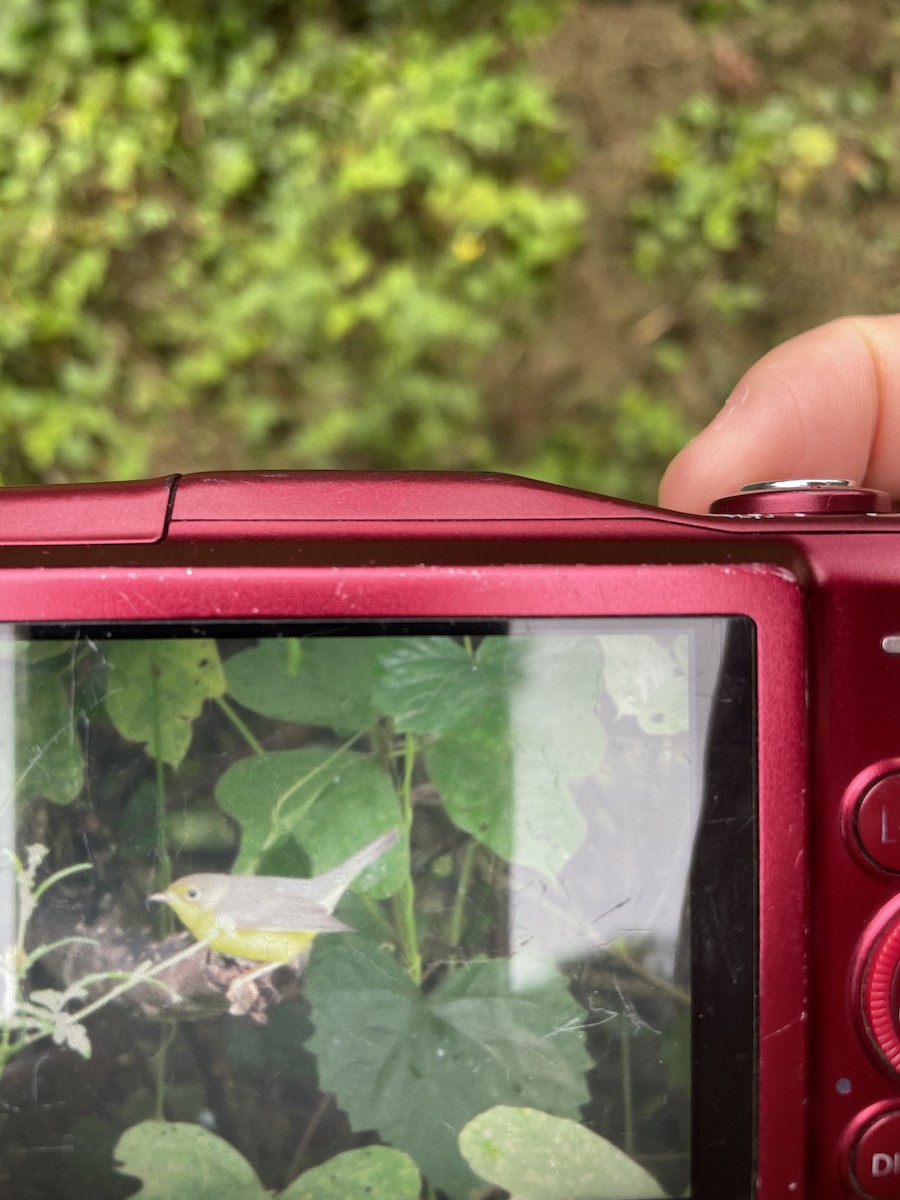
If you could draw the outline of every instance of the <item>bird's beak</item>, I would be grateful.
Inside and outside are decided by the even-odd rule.
[[[166,893],[155,893],[157,894],[152,894],[147,897],[147,902],[167,903],[169,898]]]

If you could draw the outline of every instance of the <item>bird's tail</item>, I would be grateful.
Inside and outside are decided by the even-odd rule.
[[[328,912],[332,912],[339,899],[357,876],[368,866],[376,861],[398,842],[399,836],[397,829],[392,829],[381,835],[346,859],[343,863],[318,877],[316,881],[320,889],[317,900]]]

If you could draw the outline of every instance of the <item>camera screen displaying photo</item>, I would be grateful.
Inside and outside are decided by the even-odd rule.
[[[706,1137],[719,1140],[749,1182],[752,1164],[755,833],[752,622],[739,617],[597,619],[143,627],[6,627],[0,631],[0,942],[0,1194],[42,1200],[210,1195],[281,1200],[641,1200],[709,1196],[701,1178]]]

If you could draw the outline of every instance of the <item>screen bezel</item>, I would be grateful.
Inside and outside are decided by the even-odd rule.
[[[214,565],[209,559],[201,566],[153,564],[45,566],[42,571],[14,566],[0,572],[0,620],[26,624],[181,621],[188,632],[224,622],[381,619],[398,618],[466,619],[732,615],[750,618],[756,629],[758,817],[758,885],[749,889],[757,904],[758,974],[757,1044],[752,1064],[756,1085],[755,1152],[740,1190],[723,1192],[715,1164],[728,1160],[718,1147],[716,1115],[694,1141],[695,1200],[727,1194],[736,1200],[799,1191],[805,1174],[806,1034],[804,1015],[808,1009],[805,961],[807,901],[804,870],[806,757],[805,662],[802,595],[796,582],[781,568],[759,564],[595,565],[329,567]],[[801,734],[784,739],[785,727]]]

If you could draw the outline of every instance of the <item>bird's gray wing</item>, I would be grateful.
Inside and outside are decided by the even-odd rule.
[[[307,881],[310,888],[310,897],[322,905],[327,911],[331,912],[347,888],[365,868],[376,861],[399,841],[399,831],[395,828],[387,831],[353,854],[333,869]]]
[[[220,905],[220,911],[234,922],[235,927],[242,929],[255,929],[273,932],[295,932],[304,931],[314,933],[349,931],[350,927],[336,918],[311,895],[310,880],[275,877],[231,876],[226,893]]]

